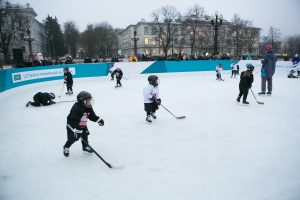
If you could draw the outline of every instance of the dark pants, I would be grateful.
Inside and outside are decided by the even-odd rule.
[[[68,93],[69,92],[73,92],[72,88],[73,84],[73,82],[68,83],[66,85]]]
[[[232,77],[234,77],[232,76],[236,77],[237,71],[238,70],[232,70],[231,78]]]
[[[249,89],[250,88],[247,88],[239,86],[239,90],[240,90],[238,97],[239,101],[242,96],[243,96],[243,101],[246,101]]]
[[[146,112],[146,114],[147,116],[151,114],[151,113],[155,113],[156,111],[157,109],[158,111],[158,106],[156,102],[151,102],[153,103],[144,103],[144,108]]]
[[[261,80],[261,90],[262,92],[266,92],[266,87],[267,85],[268,92],[272,92],[272,77],[262,77]]]
[[[119,81],[122,80],[118,78],[115,80],[117,80],[116,85],[119,86],[117,85],[122,86],[121,82]]]
[[[70,148],[73,143],[79,140],[79,138],[75,138],[74,133],[71,129],[67,127],[67,140],[64,146],[66,148]],[[82,133],[81,136],[88,144],[88,138],[89,132],[87,128],[85,128]],[[82,146],[83,148],[87,146],[84,142],[82,142]]]

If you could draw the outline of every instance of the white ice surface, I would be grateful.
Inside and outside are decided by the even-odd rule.
[[[300,200],[300,194],[300,79],[287,79],[286,69],[278,68],[274,77],[273,96],[256,98],[265,105],[258,105],[250,92],[248,96],[249,106],[243,106],[235,102],[238,92],[239,79],[230,79],[230,70],[224,73],[225,82],[215,81],[215,72],[205,72],[158,74],[160,78],[160,93],[162,104],[177,116],[185,115],[187,119],[177,120],[161,107],[157,113],[158,118],[151,125],[145,124],[145,114],[143,107],[142,89],[147,83],[147,74],[133,77],[128,76],[129,80],[122,80],[123,87],[114,89],[115,82],[106,77],[74,79],[74,96],[63,96],[55,101],[75,99],[78,92],[85,90],[91,92],[95,100],[94,111],[105,120],[105,127],[99,127],[97,123],[89,122],[88,126],[91,134],[89,138],[90,144],[103,158],[113,165],[123,165],[124,169],[113,170],[106,167],[96,155],[87,155],[82,152],[80,142],[75,143],[70,149],[70,157],[63,157],[62,147],[66,141],[66,118],[73,103],[61,103],[44,107],[24,107],[36,92],[54,92],[58,97],[62,86],[62,81],[52,81],[29,85],[9,90],[0,94],[0,110],[1,116],[0,137],[0,200],[158,200]],[[260,90],[260,76],[256,73],[253,89],[256,95]]]

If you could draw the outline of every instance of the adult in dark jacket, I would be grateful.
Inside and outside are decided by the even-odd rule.
[[[45,93],[39,92],[37,93],[33,96],[33,98],[34,102],[29,101],[26,105],[27,108],[30,105],[37,107],[42,106],[47,106],[53,104],[54,104],[56,103],[52,100],[55,99],[55,94],[53,93]]]
[[[68,157],[69,155],[69,149],[73,143],[77,141],[81,138],[87,142],[88,144],[88,139],[89,131],[87,127],[87,121],[90,120],[94,122],[96,122],[101,126],[105,125],[104,124],[104,120],[100,118],[100,117],[96,115],[92,107],[92,97],[90,93],[85,91],[81,91],[77,96],[77,98],[78,102],[75,103],[71,109],[70,113],[67,117],[67,140],[64,146],[63,145],[63,150],[64,156]],[[94,152],[82,141],[82,147],[83,151],[90,153]]]
[[[272,45],[266,45],[265,50],[266,50],[266,54],[264,56],[263,60],[261,61],[262,65],[261,72],[261,93],[260,91],[259,95],[265,95],[266,93],[266,85],[267,83],[267,88],[268,90],[267,95],[271,95],[272,93],[272,78],[275,72],[275,70],[277,58],[273,51]]]
[[[254,80],[252,72],[253,72],[254,68],[255,67],[251,64],[247,64],[247,71],[243,71],[240,76],[239,90],[239,94],[237,100],[237,102],[240,102],[241,97],[243,96],[243,104],[248,104],[250,103],[246,101],[247,99],[248,92],[251,87]]]
[[[67,89],[67,93],[65,93],[70,95],[73,94],[73,88],[72,90],[73,82],[73,78],[71,72],[70,72],[68,67],[65,67],[63,71],[64,71],[64,84],[65,82]]]

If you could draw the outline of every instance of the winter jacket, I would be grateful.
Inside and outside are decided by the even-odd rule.
[[[276,64],[277,58],[275,54],[274,55],[273,51],[268,51],[264,56],[263,60],[260,62],[262,63],[261,74],[262,77],[272,77],[274,75],[275,71]]]
[[[52,100],[52,96],[48,93],[37,92],[39,93],[35,94],[33,98],[36,103],[39,103],[43,105],[44,106],[50,105],[54,103]]]
[[[154,101],[150,100],[153,96],[154,97],[157,99],[160,99],[159,94],[159,88],[158,86],[154,87],[153,85],[149,84],[144,88],[143,93],[144,99],[144,103],[151,103]]]
[[[64,73],[64,79],[67,84],[69,84],[73,83],[73,80],[71,72],[67,71],[69,72]]]
[[[243,71],[240,76],[240,81],[239,85],[240,89],[245,90],[247,90],[252,87],[252,84],[254,80],[253,75],[253,74],[248,71]],[[247,74],[248,73],[250,74]]]
[[[88,108],[83,105],[79,102],[76,102],[71,109],[71,110],[68,116],[67,117],[67,124],[71,125],[71,127],[78,129],[82,129],[87,128],[87,121],[90,120],[96,122],[100,117],[96,115],[92,108]]]
[[[111,75],[112,78],[115,74],[116,75],[116,79],[119,80],[121,80],[123,75],[123,74],[122,70],[117,70],[117,69],[113,71]]]

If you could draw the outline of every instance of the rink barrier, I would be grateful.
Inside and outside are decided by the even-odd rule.
[[[108,75],[110,63],[87,63],[85,64],[68,64],[45,66],[35,67],[19,68],[15,68],[3,70],[0,70],[0,92],[2,92],[12,88],[35,83],[56,80],[64,80],[63,72],[63,68],[69,67],[70,71],[73,75],[73,78],[93,77],[104,76]]]
[[[6,91],[6,90],[24,85],[47,81],[58,80],[63,80],[63,67],[69,67],[74,78],[107,76],[109,72],[111,63],[96,63],[57,65],[39,67],[19,68],[0,70],[0,92]],[[140,74],[161,73],[186,72],[207,71],[215,71],[216,66],[219,64],[223,65],[224,70],[231,70],[231,66],[232,60],[191,60],[187,61],[159,61],[137,62],[120,62],[114,63],[113,69],[120,67],[126,77],[131,76],[135,76]],[[261,60],[242,60],[238,62],[241,70],[245,70],[247,62],[255,65],[256,70],[261,68]],[[278,61],[276,64],[277,67],[287,67],[291,66],[291,61]]]
[[[229,70],[231,69],[230,65],[232,64],[232,60],[190,60],[186,61],[160,61],[155,62],[150,66],[143,71],[142,74],[155,73],[161,73],[182,72],[186,72],[205,71],[215,71],[218,64],[222,64],[224,70]]]

